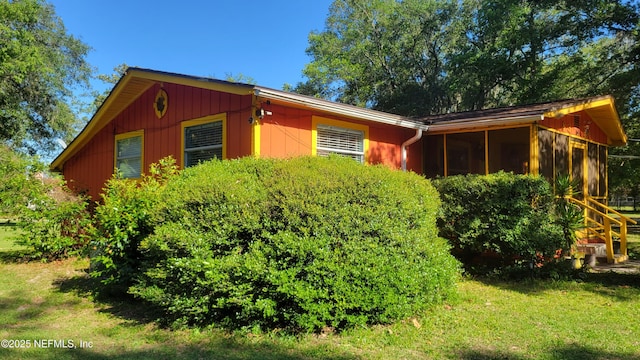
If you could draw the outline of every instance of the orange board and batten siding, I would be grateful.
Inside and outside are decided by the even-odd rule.
[[[238,95],[225,92],[170,83],[158,84],[148,89],[102,128],[76,153],[64,163],[63,173],[66,179],[72,179],[68,185],[77,191],[84,192],[97,201],[105,183],[112,175],[115,164],[115,136],[140,131],[143,135],[143,171],[147,170],[150,164],[168,156],[175,157],[178,165],[182,166],[182,123],[224,117],[225,125],[224,154],[227,159],[253,155],[264,157],[286,158],[313,154],[313,120],[320,123],[327,122],[366,127],[368,140],[367,164],[382,164],[398,170],[401,165],[400,144],[413,136],[416,131],[382,124],[338,117],[310,110],[274,104],[269,106],[270,114],[252,125],[248,119],[255,116],[255,106],[252,95]],[[409,147],[408,169],[421,173],[421,146],[419,142]],[[160,88],[167,93],[167,111],[161,118],[157,117],[153,104]]]
[[[285,158],[312,154],[312,130],[311,126],[312,112],[308,110],[288,107],[274,104],[269,107],[271,114],[260,120],[260,151],[259,155],[262,157],[270,157]]]
[[[94,200],[98,200],[105,181],[112,176],[114,167],[115,136],[134,131],[142,131],[144,135],[143,170],[147,170],[150,164],[170,155],[177,159],[178,164],[182,164],[181,133],[181,122],[196,119],[212,115],[225,114],[227,129],[225,141],[227,158],[235,158],[252,154],[251,126],[247,120],[251,114],[253,98],[249,95],[239,95],[188,86],[166,83],[161,86],[166,91],[168,108],[163,118],[157,118],[153,105],[157,92],[162,88],[159,84],[152,86],[113,119],[103,128],[78,152],[65,162],[63,172],[66,179],[73,179],[69,185],[77,191],[84,192],[91,196]]]
[[[305,109],[293,108],[273,104],[268,107],[272,115],[265,116],[260,122],[260,156],[283,158],[315,154],[314,143],[313,139],[315,127],[319,124],[331,125],[339,127],[357,129],[366,129],[368,143],[365,155],[367,164],[382,164],[394,169],[401,169],[401,144],[408,139],[415,135],[415,130],[407,129],[370,122],[347,119]],[[408,169],[418,173],[422,172],[421,142],[409,146]]]

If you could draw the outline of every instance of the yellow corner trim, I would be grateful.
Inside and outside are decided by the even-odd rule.
[[[260,157],[261,149],[261,126],[259,122],[255,122],[252,126],[253,126],[252,131],[252,155],[255,157]]]
[[[540,174],[539,168],[540,164],[539,151],[539,146],[538,142],[539,142],[538,126],[531,124],[530,127],[530,154],[529,169],[529,174],[536,176]],[[555,167],[555,161],[554,164]]]

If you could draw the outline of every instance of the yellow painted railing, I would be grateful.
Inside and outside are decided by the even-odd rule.
[[[627,233],[628,223],[637,224],[636,221],[589,197],[585,197],[582,201],[574,198],[570,198],[571,201],[585,210],[585,228],[588,237],[594,236],[603,240],[605,244],[608,263],[622,262],[628,260],[627,249]],[[617,236],[620,240],[620,249],[617,257],[614,251],[613,238]],[[619,226],[619,232],[614,231],[614,224]]]

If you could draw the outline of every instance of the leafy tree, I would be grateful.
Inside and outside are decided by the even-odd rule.
[[[640,182],[637,180],[640,179],[640,143],[637,141],[629,141],[628,146],[617,148],[611,148],[610,153],[608,166],[609,178],[609,194],[618,197],[632,197],[636,199],[634,206],[636,211],[640,201]],[[636,117],[627,121],[625,130],[630,139],[636,139],[640,138],[640,127]]]
[[[13,217],[20,215],[21,210],[26,208],[33,199],[36,194],[40,193],[40,185],[36,175],[44,170],[44,166],[35,157],[31,157],[11,150],[7,145],[0,144],[0,177],[3,181],[0,181],[0,215]]]
[[[226,72],[225,80],[231,82],[243,83],[248,84],[256,84],[256,83],[255,79],[242,73],[234,74],[230,72],[228,72],[227,74]]]
[[[574,1],[493,0],[485,1],[417,0],[391,1],[335,0],[331,7],[324,31],[310,34],[308,53],[314,60],[303,70],[309,81],[296,87],[297,91],[353,104],[406,115],[423,115],[529,103],[561,98],[585,96],[610,92],[621,95],[638,84],[635,80],[636,45],[638,16],[637,6],[623,1],[586,0]]]
[[[0,141],[10,144],[13,148],[19,148],[34,152],[38,150],[49,150],[53,148],[55,139],[70,140],[77,119],[67,102],[72,95],[70,88],[79,85],[87,85],[91,69],[85,58],[89,47],[73,36],[68,34],[61,19],[55,13],[53,6],[42,0],[0,0]]]
[[[303,69],[307,80],[293,88],[297,92],[404,115],[413,116],[482,109],[607,94],[614,96],[625,129],[631,138],[640,138],[640,94],[640,10],[637,2],[622,0],[464,0],[460,1],[446,0],[334,0],[323,31],[310,34],[307,52],[313,60]],[[637,183],[640,161],[631,158],[621,159],[612,158],[609,165],[611,188],[630,194],[640,193]],[[633,143],[629,147],[611,149],[611,155],[640,156],[640,145]]]
[[[96,112],[106,99],[114,87],[126,72],[129,67],[126,63],[123,63],[118,65],[113,68],[113,73],[109,74],[101,74],[97,75],[97,79],[101,81],[109,87],[105,90],[101,91],[93,90],[90,95],[93,99],[92,103],[82,111],[92,116]]]
[[[370,1],[348,0],[336,0],[331,7],[324,32],[310,34],[309,39],[310,45],[307,51],[314,59],[303,71],[309,80],[306,84],[298,84],[297,91],[362,106],[367,106],[409,115],[435,112],[450,106],[451,99],[447,96],[444,68],[449,46],[453,42],[450,34],[442,31],[443,24],[449,24],[456,10],[454,1],[436,1],[408,0],[400,2],[382,0]]]
[[[16,238],[16,242],[31,249],[30,257],[44,260],[62,258],[72,255],[77,255],[83,251],[88,240],[86,233],[90,225],[86,199],[73,194],[69,191],[61,177],[48,173],[45,169],[45,165],[35,156],[31,156],[12,150],[7,146],[0,143],[0,204],[0,217],[18,220],[18,224],[21,230]]]
[[[495,1],[466,1],[462,21],[469,24],[466,46],[453,59],[452,64],[458,68],[456,89],[460,94],[464,110],[538,102],[562,98],[577,97],[599,94],[608,89],[606,79],[619,69],[609,62],[613,53],[626,51],[616,41],[617,36],[634,28],[638,19],[637,10],[619,1],[615,2],[594,0],[586,1],[542,1],[499,0]]]

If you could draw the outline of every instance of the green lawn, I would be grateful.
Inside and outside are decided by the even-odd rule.
[[[15,257],[20,257],[25,253],[26,249],[15,244],[14,241],[18,234],[17,230],[13,224],[6,222],[2,219],[0,219],[0,259],[5,262],[11,260],[15,260]]]
[[[524,281],[519,283],[465,280],[460,283],[460,300],[440,306],[415,318],[384,326],[356,329],[340,334],[307,335],[295,337],[272,334],[231,334],[215,329],[174,331],[157,327],[147,309],[128,299],[92,299],[90,292],[91,283],[86,274],[88,262],[85,258],[50,263],[22,262],[18,250],[12,247],[5,226],[0,229],[0,337],[28,348],[10,349],[0,347],[0,359],[146,359],[150,358],[209,359],[497,359],[640,359],[640,275],[592,274],[583,282]],[[74,348],[59,348],[73,343]]]

